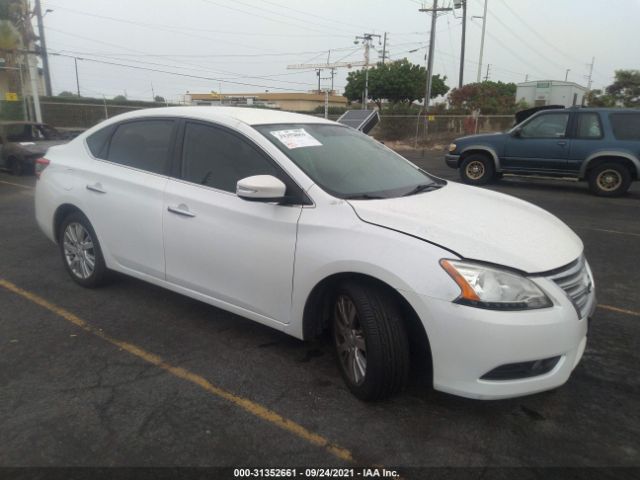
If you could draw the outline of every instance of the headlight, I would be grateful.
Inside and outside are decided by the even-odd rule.
[[[451,143],[448,147],[448,151],[451,152],[455,151],[455,150],[457,147],[455,143]]]
[[[544,308],[552,306],[552,302],[537,285],[525,277],[509,271],[489,267],[481,264],[454,260],[444,260],[439,261],[444,270],[448,273],[461,289],[461,294],[454,302],[481,308],[500,310],[520,310]]]

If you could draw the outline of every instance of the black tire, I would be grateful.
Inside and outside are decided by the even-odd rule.
[[[391,294],[374,284],[350,282],[345,282],[338,287],[332,299],[332,335],[336,349],[339,368],[346,385],[355,396],[364,401],[381,400],[402,390],[407,382],[410,365],[409,344],[400,309]],[[344,346],[348,343],[342,333],[345,329],[340,326],[340,310],[339,303],[345,298],[351,301],[356,313],[351,324],[353,337],[364,343],[364,352],[365,366],[364,373],[359,380],[354,379],[354,370],[347,367],[351,357],[355,365],[356,353],[350,354]],[[363,358],[361,350],[358,358]],[[353,346],[352,353],[358,348]]]
[[[21,176],[24,172],[23,164],[18,158],[14,157],[10,157],[8,160],[9,165],[9,169],[12,175],[19,176]]]
[[[595,167],[588,172],[588,178],[589,188],[592,193],[599,196],[608,197],[616,197],[624,195],[629,189],[632,180],[630,171],[625,165],[618,163],[608,162],[599,165]]]
[[[66,216],[62,222],[59,229],[58,242],[62,259],[66,270],[74,281],[80,285],[87,288],[96,288],[106,283],[109,278],[109,272],[106,266],[99,242],[94,230],[86,216],[80,212],[74,212]],[[80,225],[89,237],[82,237],[80,240],[84,239],[84,246],[88,245],[87,239],[91,241],[92,248],[83,249],[81,253],[69,253],[68,247],[74,247],[78,252],[78,246],[74,243],[73,233],[78,238],[76,225]],[[93,268],[89,275],[83,275],[88,272],[80,268],[80,260],[73,262],[70,258],[78,258],[84,256],[84,261],[88,262],[87,257],[93,257]],[[68,227],[70,231],[67,233]]]
[[[463,182],[472,185],[484,185],[495,179],[495,168],[492,159],[483,154],[470,154],[464,158],[460,166],[460,175]]]

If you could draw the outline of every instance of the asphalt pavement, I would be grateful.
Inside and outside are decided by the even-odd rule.
[[[640,183],[624,198],[608,199],[591,196],[584,183],[508,177],[488,188],[519,197],[553,212],[581,236],[597,282],[599,306],[592,322],[585,356],[566,385],[554,391],[514,399],[488,402],[468,400],[434,391],[417,377],[404,393],[382,403],[364,404],[350,394],[340,378],[331,346],[326,339],[305,343],[216,308],[125,276],[103,288],[89,291],[74,284],[64,270],[56,247],[38,230],[34,218],[34,177],[14,177],[0,172],[0,466],[231,466],[254,467],[379,465],[399,467],[640,467],[640,294]],[[440,152],[404,152],[407,157],[438,176],[455,181],[458,173],[445,166]]]

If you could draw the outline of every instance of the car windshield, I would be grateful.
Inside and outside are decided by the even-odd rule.
[[[417,193],[440,187],[444,182],[437,180],[382,145],[371,137],[346,126],[319,124],[278,124],[256,126],[255,128],[286,155],[323,189],[331,194],[340,198],[363,199],[388,198]]]

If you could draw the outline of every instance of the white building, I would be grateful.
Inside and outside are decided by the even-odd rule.
[[[572,82],[549,80],[543,81],[530,81],[517,84],[516,102],[525,101],[531,107],[550,105],[561,105],[565,107],[569,107],[575,105],[582,105],[583,98],[587,91],[587,88]]]

